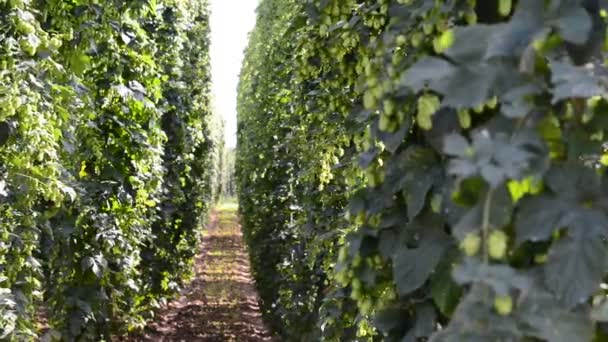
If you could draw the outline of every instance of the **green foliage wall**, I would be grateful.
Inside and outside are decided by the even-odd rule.
[[[606,334],[606,287],[608,219],[607,154],[606,12],[597,0],[548,1],[472,0],[321,0],[295,1],[265,0],[259,5],[257,25],[250,38],[239,89],[239,138],[237,154],[237,174],[241,216],[265,315],[274,328],[288,340],[487,341],[602,341]]]
[[[0,0],[0,128],[1,132],[0,185],[0,340],[33,340],[38,334],[39,317],[46,317],[49,325],[44,338],[66,340],[109,340],[112,335],[142,326],[160,302],[173,293],[189,273],[205,214],[212,203],[213,182],[211,150],[220,143],[211,139],[209,100],[208,15],[206,1],[66,1]]]
[[[208,124],[211,129],[211,133],[212,141],[217,142],[211,146],[210,159],[211,157],[213,167],[209,173],[210,182],[213,184],[211,191],[211,195],[214,201],[219,201],[222,194],[222,181],[224,166],[224,154],[226,150],[224,141],[225,123],[219,111],[213,111],[213,115],[209,119]]]
[[[225,148],[223,152],[222,159],[221,179],[220,179],[222,187],[221,192],[221,196],[226,199],[231,199],[236,197],[236,190],[235,167],[236,149],[232,148]]]

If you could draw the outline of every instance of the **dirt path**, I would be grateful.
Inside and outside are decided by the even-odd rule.
[[[257,294],[250,274],[249,263],[237,218],[236,205],[222,205],[212,214],[212,222],[204,235],[201,250],[195,261],[195,277],[191,284],[184,290],[180,298],[172,302],[158,313],[157,319],[148,326],[142,336],[130,340],[133,341],[153,341],[157,342],[172,341],[218,341],[273,341],[263,323],[257,301]]]

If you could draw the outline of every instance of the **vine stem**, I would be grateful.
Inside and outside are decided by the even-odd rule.
[[[483,253],[484,263],[487,264],[489,263],[489,258],[487,242],[490,226],[490,211],[493,194],[494,189],[492,187],[488,192],[484,203],[482,221],[482,233],[483,249]]]
[[[490,188],[485,199],[483,208],[482,219],[482,228],[481,226],[482,234],[482,243],[483,261],[485,265],[489,265],[488,239],[490,226],[490,213],[491,205],[493,194],[494,189]],[[483,295],[486,297],[486,300],[491,301],[491,294],[488,287],[484,287]]]
[[[52,181],[53,179],[41,176],[36,176],[36,177],[28,175],[21,173],[15,172],[14,175],[28,179],[44,185],[44,184],[43,180]]]

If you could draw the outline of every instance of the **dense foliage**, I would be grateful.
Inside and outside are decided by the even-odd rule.
[[[214,196],[217,178],[213,173],[221,145],[213,140],[209,102],[208,17],[206,1],[146,0],[63,1],[59,0],[0,0],[0,339],[12,341],[34,340],[40,332],[38,324],[47,321],[45,340],[108,340],[112,335],[142,326],[162,300],[172,294],[189,273],[202,222]]]
[[[223,152],[222,161],[221,165],[222,169],[220,181],[221,181],[221,196],[227,200],[232,199],[236,197],[236,187],[235,170],[235,166],[236,150],[233,148],[225,148]]]
[[[608,203],[607,149],[608,111],[606,15],[598,0],[306,0],[263,0],[258,9],[258,23],[250,38],[239,86],[239,137],[237,153],[237,180],[241,215],[265,315],[275,330],[288,340],[487,341],[604,341],[608,331],[607,273]]]

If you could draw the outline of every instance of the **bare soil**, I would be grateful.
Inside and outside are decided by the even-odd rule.
[[[128,337],[125,341],[153,341],[157,342],[172,341],[252,341],[276,341],[264,326],[260,312],[257,294],[250,272],[250,266],[237,216],[236,205],[223,205],[214,211],[211,222],[204,235],[200,252],[195,261],[195,278],[184,290],[179,299],[171,302],[159,311],[154,321],[150,323],[140,335]]]

